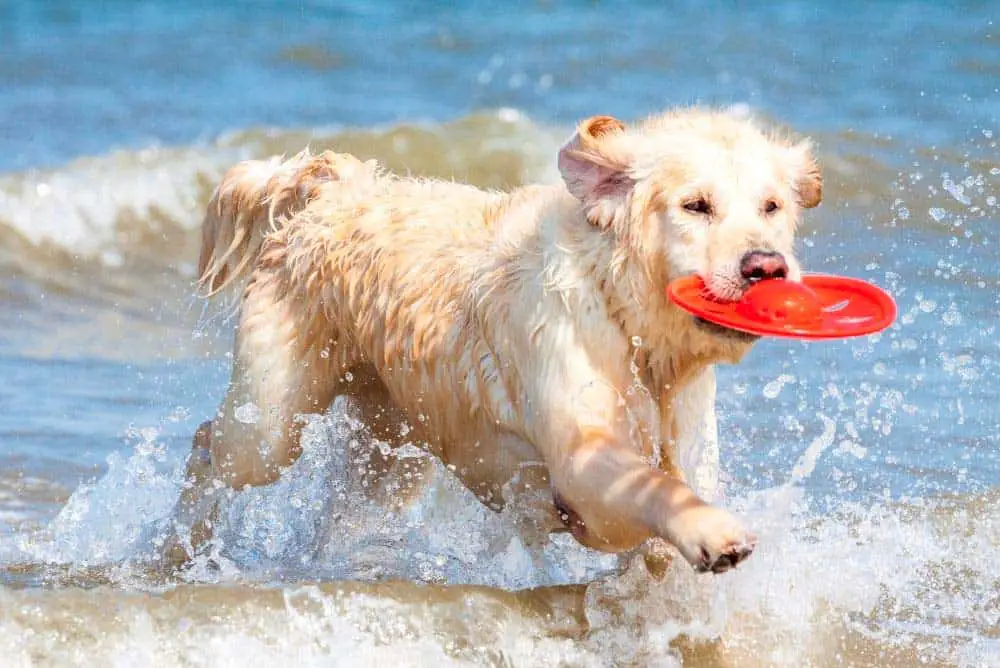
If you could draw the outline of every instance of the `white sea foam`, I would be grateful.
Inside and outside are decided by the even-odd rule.
[[[156,147],[77,159],[61,167],[0,175],[0,230],[4,226],[16,232],[31,245],[52,247],[115,267],[123,262],[122,247],[146,233],[157,235],[167,224],[190,230],[200,225],[204,204],[225,171],[239,160],[275,154],[292,154],[307,146],[376,151],[380,157],[398,157],[398,168],[450,178],[455,174],[472,171],[474,176],[511,185],[529,181],[553,181],[559,177],[555,169],[555,154],[561,132],[541,127],[516,110],[502,109],[493,114],[472,115],[446,124],[407,125],[351,131],[308,131],[256,130],[230,134],[208,144],[184,147]]]
[[[228,166],[240,159],[241,150],[208,148],[153,148],[136,152],[119,152],[104,156],[78,159],[60,168],[0,176],[0,222],[14,229],[34,245],[48,244],[82,256],[101,255],[106,262],[114,264],[121,261],[112,250],[117,246],[116,225],[125,217],[148,221],[152,229],[165,218],[185,227],[192,227],[200,222],[201,190],[208,183],[216,182]]]
[[[616,575],[616,559],[584,550],[568,540],[556,540],[539,553],[521,543],[510,516],[487,512],[442,466],[434,464],[418,501],[397,514],[364,497],[349,464],[365,437],[344,402],[338,402],[325,418],[313,420],[305,430],[305,454],[278,484],[237,494],[224,506],[212,568],[203,560],[187,576],[196,582],[405,579],[418,582],[485,585],[508,590],[550,584],[592,581],[586,598],[591,635],[575,644],[548,635],[514,612],[497,634],[501,654],[517,665],[586,665],[628,660],[644,665],[678,665],[680,654],[668,647],[679,637],[704,642],[723,637],[722,654],[755,657],[755,665],[821,665],[850,639],[908,656],[980,666],[996,653],[984,631],[1000,623],[1000,613],[991,602],[1000,573],[989,555],[1000,545],[1000,518],[989,500],[950,507],[926,502],[922,508],[841,503],[821,515],[800,486],[836,437],[833,420],[822,416],[823,432],[805,451],[785,484],[769,490],[735,494],[723,502],[741,514],[760,536],[758,551],[736,571],[719,577],[701,576],[679,562],[662,583],[652,582],[638,560]],[[409,604],[363,596],[340,600],[318,591],[289,586],[284,609],[264,611],[252,621],[210,624],[193,633],[175,635],[150,611],[108,636],[101,655],[132,658],[160,653],[215,665],[262,661],[291,651],[308,665],[350,655],[354,665],[433,660],[446,665],[455,660],[447,645],[455,637],[440,633]],[[77,564],[140,563],[150,555],[160,520],[166,516],[179,491],[180,463],[156,445],[157,434],[147,432],[131,457],[112,456],[106,477],[77,491],[47,533],[19,542],[21,560]]]

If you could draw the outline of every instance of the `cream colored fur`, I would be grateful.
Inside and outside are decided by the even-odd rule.
[[[746,286],[738,270],[741,256],[752,249],[778,250],[787,258],[791,280],[800,276],[791,242],[801,209],[819,204],[822,184],[808,146],[766,136],[749,123],[720,113],[681,109],[629,127],[607,116],[586,120],[558,156],[565,185],[493,193],[462,185],[392,176],[349,155],[330,153],[242,163],[228,172],[208,208],[201,261],[202,283],[211,293],[245,276],[231,384],[217,418],[198,432],[195,448],[210,448],[210,458],[192,456],[192,485],[182,498],[179,522],[195,529],[184,554],[207,535],[203,496],[217,479],[234,488],[271,483],[299,454],[296,415],[323,411],[337,394],[353,395],[377,435],[394,443],[416,439],[444,461],[483,502],[496,509],[541,486],[549,491],[545,531],[566,525],[582,543],[598,549],[624,552],[655,536],[666,539],[696,568],[722,572],[750,554],[755,539],[732,515],[708,503],[715,490],[718,464],[713,363],[739,361],[753,341],[748,336],[704,327],[668,302],[664,292],[670,279],[698,272],[715,295],[734,300]],[[261,410],[253,425],[236,419],[236,408],[250,401]],[[416,430],[404,438],[395,428],[402,414]]]

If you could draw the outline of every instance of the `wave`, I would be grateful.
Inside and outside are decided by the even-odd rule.
[[[225,170],[239,160],[298,152],[307,145],[318,151],[328,148],[382,160],[391,170],[466,181],[485,187],[504,188],[530,181],[548,181],[555,177],[549,165],[560,136],[528,120],[514,110],[504,109],[492,114],[477,114],[444,124],[405,124],[383,128],[351,130],[284,130],[252,129],[231,133],[203,145],[180,147],[155,147],[79,159],[57,168],[0,175],[0,261],[22,266],[30,262],[66,264],[93,261],[112,268],[135,262],[164,261],[189,265],[197,251],[190,248],[206,202]]]
[[[179,582],[163,582],[150,558],[163,519],[178,496],[182,470],[153,429],[143,433],[131,455],[113,454],[105,476],[76,490],[56,519],[42,530],[18,534],[0,573],[0,637],[70,635],[88,657],[163,651],[191,660],[217,656],[234,662],[233,641],[257,648],[301,648],[314,661],[363,650],[388,661],[417,653],[448,663],[496,665],[506,659],[533,665],[735,665],[830,665],[835,659],[848,665],[991,665],[1000,651],[992,632],[1000,623],[1000,575],[989,557],[1000,543],[997,489],[980,495],[867,505],[836,502],[823,511],[810,502],[801,487],[833,439],[824,433],[803,454],[790,481],[762,491],[729,489],[727,503],[748,519],[761,538],[757,553],[736,571],[721,577],[702,577],[678,562],[662,583],[651,582],[639,559],[619,571],[614,557],[588,552],[569,541],[553,540],[540,553],[522,543],[510,517],[487,512],[436,460],[420,497],[407,510],[387,512],[378,502],[365,502],[349,465],[361,447],[379,447],[363,436],[346,403],[337,403],[325,417],[311,421],[304,432],[304,456],[275,485],[234,494],[222,506],[212,558],[198,560]],[[37,591],[40,584],[55,588],[48,594],[29,593],[40,614],[23,615],[24,589]],[[106,619],[99,611],[108,607],[122,612]],[[243,612],[219,616],[219,609]]]
[[[207,143],[182,147],[154,147],[79,159],[55,169],[33,170],[0,176],[0,262],[10,265],[95,261],[110,269],[132,262],[170,262],[189,272],[202,211],[213,188],[227,168],[241,159],[298,152],[305,146],[351,152],[365,158],[377,158],[394,171],[466,181],[484,187],[505,188],[531,181],[552,182],[558,179],[553,156],[569,129],[539,124],[510,108],[438,124],[408,124],[366,129],[251,129],[234,132]],[[991,162],[925,150],[914,152],[889,140],[847,132],[817,136],[827,185],[827,211],[819,214],[821,226],[860,210],[871,215],[873,228],[919,225],[950,229],[956,218],[973,220],[992,213],[997,204],[988,187],[1000,172]],[[909,163],[901,169],[900,155]]]

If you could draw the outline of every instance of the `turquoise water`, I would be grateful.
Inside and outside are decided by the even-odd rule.
[[[22,169],[105,152],[111,147],[143,147],[152,143],[185,144],[252,126],[321,127],[451,119],[477,110],[509,105],[537,118],[568,124],[595,110],[629,117],[684,103],[745,103],[805,130],[855,131],[927,145],[959,145],[995,123],[1000,50],[991,3],[853,2],[812,6],[796,2],[739,2],[706,11],[699,2],[626,2],[586,3],[508,2],[501,9],[488,2],[252,2],[92,2],[10,0],[0,10],[3,88],[0,92],[0,124],[5,128],[0,168]]]
[[[997,249],[1000,38],[990,3],[727,3],[709,11],[699,3],[467,3],[207,2],[90,2],[9,0],[0,9],[0,385],[0,602],[4,648],[25,665],[60,664],[65,657],[40,641],[94,621],[85,607],[76,626],[55,613],[92,586],[114,607],[155,586],[141,574],[159,523],[177,495],[179,463],[195,425],[213,413],[225,387],[231,323],[190,296],[201,208],[222,171],[241,158],[329,146],[383,159],[393,167],[499,187],[555,179],[554,152],[576,120],[598,112],[633,118],[673,105],[697,103],[730,107],[814,136],[825,171],[827,199],[808,219],[801,248],[807,268],[864,277],[892,291],[901,307],[898,325],[876,338],[828,343],[761,342],[742,365],[720,370],[720,411],[727,503],[745,513],[764,541],[751,563],[707,593],[681,575],[662,589],[610,577],[605,592],[638,600],[636,619],[598,624],[605,609],[591,590],[588,618],[599,630],[568,648],[516,601],[498,603],[537,644],[504,650],[514,663],[610,664],[612,656],[676,660],[666,640],[721,636],[736,660],[763,665],[910,665],[911,658],[944,665],[999,665],[1000,569],[989,555],[1000,545],[1000,336],[1000,254]],[[400,661],[413,647],[357,636],[317,612],[307,627],[292,625],[297,583],[385,579],[487,585],[493,592],[549,583],[582,582],[608,570],[606,561],[558,545],[541,568],[515,546],[496,555],[495,544],[511,542],[510,526],[481,512],[445,475],[410,524],[385,524],[372,509],[356,508],[348,539],[315,529],[342,511],[330,505],[331,463],[344,444],[335,408],[330,429],[314,436],[313,477],[303,465],[283,488],[234,498],[218,551],[223,570],[200,572],[178,587],[192,602],[136,604],[155,621],[145,637],[123,621],[73,650],[130,665],[140,649],[165,656],[164,664],[247,661],[235,638],[291,637],[251,656],[285,656],[310,646],[309,662],[367,663],[378,646]],[[177,645],[165,628],[226,598],[211,586],[279,588],[287,606],[276,612],[250,589],[238,591],[269,620],[266,633],[249,621],[204,628],[204,642]],[[463,635],[435,621],[431,655]],[[371,596],[404,617],[417,612],[378,589]],[[705,655],[677,649],[688,664],[715,665]],[[415,597],[441,602],[444,595],[419,588]],[[695,619],[662,616],[679,605]],[[44,612],[18,617],[29,599]]]

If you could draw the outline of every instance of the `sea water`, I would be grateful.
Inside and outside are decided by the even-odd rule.
[[[0,474],[0,665],[519,665],[1000,666],[1000,396],[997,114],[1000,37],[990,3],[735,3],[707,10],[701,3],[465,3],[257,2],[8,0],[0,6]],[[806,268],[863,277],[892,291],[901,309],[897,324],[879,336],[836,342],[761,341],[741,366],[719,368],[723,498],[760,535],[760,548],[739,570],[719,577],[698,576],[680,564],[661,582],[558,536],[541,550],[522,544],[511,517],[485,511],[444,468],[431,463],[423,494],[394,514],[360,500],[349,459],[370,446],[346,402],[338,401],[306,429],[304,456],[277,485],[226,496],[213,550],[176,582],[157,576],[151,560],[181,485],[182,465],[196,424],[212,415],[226,387],[233,322],[226,308],[209,308],[191,296],[201,211],[223,171],[239,159],[327,147],[378,158],[394,169],[497,187],[558,180],[554,154],[577,120],[600,112],[633,119],[678,104],[722,106],[814,137],[824,170],[825,202],[806,216],[800,250]]]

